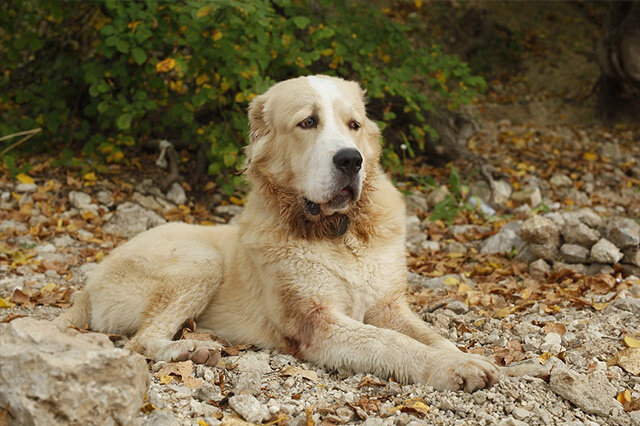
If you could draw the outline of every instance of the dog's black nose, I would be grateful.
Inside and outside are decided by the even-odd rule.
[[[357,149],[351,148],[347,148],[341,150],[337,152],[333,158],[333,161],[336,167],[341,171],[350,176],[355,175],[360,169],[363,161],[362,157],[360,153]]]

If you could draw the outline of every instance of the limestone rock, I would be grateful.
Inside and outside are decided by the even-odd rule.
[[[517,221],[505,225],[498,233],[486,239],[481,249],[481,253],[493,253],[510,252],[514,249],[518,251],[521,249],[524,243],[518,234],[518,232],[521,226],[521,222]]]
[[[616,393],[616,388],[609,382],[604,371],[596,371],[587,376],[568,369],[552,369],[550,379],[550,388],[559,395],[570,401],[585,412],[592,414],[607,415],[613,410],[621,408],[621,404],[615,399]]]
[[[103,228],[104,231],[111,234],[119,234],[124,237],[130,238],[146,230],[161,224],[166,223],[166,220],[153,211],[146,210],[137,204],[130,202],[126,202],[118,206],[115,214]]]
[[[556,186],[561,187],[570,187],[574,184],[573,183],[572,179],[568,176],[564,174],[560,173],[555,173],[550,180],[550,183]]]
[[[557,225],[552,220],[538,215],[534,215],[524,221],[520,230],[520,235],[523,240],[537,244],[548,244],[558,246],[560,233]]]
[[[623,249],[640,245],[640,225],[633,220],[628,218],[615,218],[609,220],[606,224],[604,229],[603,236],[617,247]]]
[[[99,425],[130,424],[142,405],[149,379],[146,362],[143,356],[121,349],[115,348],[106,335],[91,333],[84,334],[72,330],[60,331],[52,322],[26,318],[17,319],[9,323],[0,325],[0,407],[8,406],[9,424],[42,425],[56,424]]]
[[[578,245],[572,244],[563,244],[560,249],[560,252],[564,260],[569,263],[585,263],[589,260],[590,252],[587,248]]]
[[[549,261],[555,260],[558,256],[558,249],[556,245],[552,244],[530,244],[531,254],[537,259],[543,259]]]
[[[493,200],[496,205],[501,206],[505,205],[509,199],[512,193],[512,189],[508,182],[500,180],[496,180],[494,183],[495,190],[493,196]]]
[[[547,262],[543,259],[539,259],[529,264],[529,274],[533,277],[539,279],[544,278],[547,274],[551,272],[551,268]]]
[[[166,195],[168,200],[177,205],[182,205],[186,203],[187,197],[184,188],[178,182],[174,182],[169,188]]]
[[[539,188],[535,187],[534,188],[530,188],[519,191],[514,192],[511,196],[512,200],[518,203],[526,203],[532,207],[536,207],[538,205],[542,202],[542,198],[541,193]]]
[[[613,264],[617,263],[622,259],[623,255],[617,247],[609,241],[603,238],[591,247],[591,260],[598,263]]]
[[[565,243],[581,245],[581,246],[589,248],[599,240],[600,234],[597,230],[593,229],[581,222],[569,223],[562,228],[562,233]]]
[[[427,195],[426,201],[429,208],[432,209],[436,205],[444,200],[449,193],[449,189],[443,185],[434,190]]]
[[[270,373],[272,370],[269,364],[269,356],[267,352],[247,352],[237,360],[237,368],[239,375],[234,388],[234,393],[239,394],[244,392],[252,394],[257,394],[260,392],[262,380],[265,374]]]
[[[624,262],[630,264],[640,267],[640,248],[636,247],[632,248],[627,248],[627,249],[623,251],[624,256],[623,259]]]
[[[239,395],[235,395],[229,398],[229,406],[240,416],[245,420],[252,423],[260,423],[263,421],[268,419],[271,415],[266,405],[260,403],[254,396],[246,394],[241,394]]]

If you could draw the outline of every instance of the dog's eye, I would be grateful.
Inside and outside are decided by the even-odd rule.
[[[351,120],[348,124],[349,128],[356,131],[361,127],[359,123],[357,121],[353,120]]]
[[[308,116],[310,117],[305,118],[302,122],[298,123],[298,126],[303,129],[311,129],[317,127],[318,122],[317,118],[313,116]]]

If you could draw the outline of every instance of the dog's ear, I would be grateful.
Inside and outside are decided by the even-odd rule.
[[[244,169],[247,171],[251,164],[258,156],[270,135],[271,129],[267,121],[265,112],[266,98],[265,94],[256,97],[251,101],[248,109],[249,125],[249,138],[250,142],[245,149],[246,159]]]

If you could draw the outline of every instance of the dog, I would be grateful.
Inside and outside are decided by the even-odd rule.
[[[92,272],[73,306],[54,321],[61,327],[89,325],[91,330],[131,336],[125,347],[157,361],[187,360],[214,365],[220,345],[213,341],[171,339],[187,319],[195,319],[199,331],[207,331],[234,344],[245,343],[290,354],[329,369],[339,369],[371,374],[405,383],[425,383],[438,390],[463,390],[470,392],[493,385],[500,376],[500,368],[482,356],[465,353],[430,328],[410,308],[405,296],[407,289],[407,271],[405,255],[405,205],[401,195],[381,169],[380,130],[365,114],[365,93],[357,83],[329,76],[306,76],[280,82],[252,100],[248,108],[250,143],[246,149],[245,173],[252,187],[243,211],[231,225],[205,226],[171,223],[143,232],[113,251]]]

